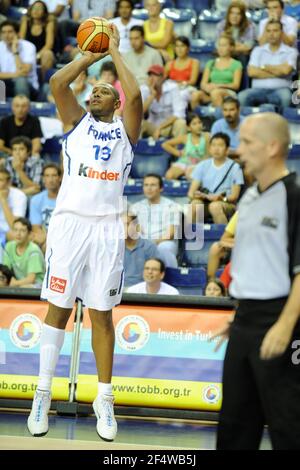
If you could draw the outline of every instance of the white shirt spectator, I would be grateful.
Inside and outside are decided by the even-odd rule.
[[[8,197],[8,204],[12,212],[15,217],[25,217],[27,206],[27,198],[25,194],[19,189],[10,186]],[[2,207],[0,207],[0,232],[7,232],[10,228],[7,222],[3,212]]]
[[[254,48],[250,56],[249,65],[250,66],[260,67],[264,65],[280,65],[286,62],[293,67],[294,70],[296,70],[297,58],[298,53],[297,50],[282,43],[277,51],[271,51],[269,43],[262,46],[258,46]],[[290,87],[291,81],[287,78],[273,77],[275,78],[267,78],[263,79],[253,78],[252,81],[252,88],[256,88],[275,89]]]
[[[149,116],[148,121],[151,122],[157,126],[164,121],[172,116],[174,116],[180,119],[185,119],[186,103],[181,97],[178,85],[174,81],[170,80],[166,80],[162,86],[162,95],[158,102],[155,98],[152,103],[149,109]],[[148,85],[142,85],[141,88],[142,99],[144,103],[150,95],[150,89]]]
[[[60,20],[65,19],[70,19],[69,11],[67,7],[68,7],[68,0],[44,0],[42,1],[46,4],[49,13],[53,14],[58,6],[64,6],[64,9],[62,13],[59,17],[58,19]],[[30,0],[28,5],[32,5],[37,0]]]
[[[96,0],[73,0],[73,4],[72,8],[74,13],[75,11],[80,13],[80,21],[94,16],[102,17],[106,17],[108,12],[114,12],[116,7],[116,0],[100,0],[102,1]]]
[[[121,17],[116,17],[109,21],[112,23],[116,25],[118,29],[120,36],[120,42],[119,49],[121,53],[122,54],[126,53],[132,49],[130,44],[129,35],[129,34],[131,27],[136,26],[142,26],[144,22],[145,21],[137,19],[133,18],[132,17],[126,26],[122,22]]]
[[[37,90],[39,87],[36,64],[36,49],[35,45],[26,40],[20,39],[18,41],[18,49],[19,55],[21,62],[27,64],[31,64],[32,68],[28,76],[29,83]],[[0,72],[5,73],[16,73],[16,66],[15,57],[13,53],[8,49],[7,45],[4,41],[0,41]]]
[[[297,45],[298,23],[296,19],[290,16],[283,14],[280,19],[280,21],[282,24],[283,32],[288,35],[291,36],[295,36],[294,47],[297,47]],[[264,18],[266,19],[262,19],[259,23],[259,29],[258,38],[260,38],[263,34],[265,30],[266,24],[268,23],[269,19],[270,18]]]
[[[156,240],[161,238],[165,234],[168,227],[172,225],[179,226],[180,224],[180,210],[178,204],[168,198],[160,197],[160,202],[157,204],[150,204],[148,200],[144,199],[132,205],[130,211],[137,216],[141,227],[141,233],[142,237],[151,240]]]
[[[179,291],[175,288],[163,282],[160,283],[160,288],[156,295],[179,295]],[[146,282],[142,282],[128,288],[126,291],[128,293],[145,294],[149,293],[147,291],[147,286]]]

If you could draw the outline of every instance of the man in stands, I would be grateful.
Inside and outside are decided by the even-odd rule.
[[[248,69],[248,74],[252,81],[252,88],[244,90],[239,93],[239,99],[241,106],[258,106],[264,103],[270,103],[276,105],[280,111],[291,104],[291,74],[296,70],[297,56],[297,50],[287,45],[283,42],[283,34],[282,25],[279,20],[271,20],[267,24],[266,31],[267,42],[263,45],[254,48],[251,54]]]
[[[134,285],[127,290],[128,293],[150,294],[169,295],[179,295],[178,290],[162,281],[165,275],[165,271],[166,269],[164,263],[159,259],[154,258],[146,261],[144,267],[144,271],[143,276],[145,281],[135,285]]]
[[[12,115],[3,118],[0,122],[0,151],[8,155],[12,155],[12,151],[10,147],[10,143],[13,138],[21,136],[25,136],[31,139],[32,145],[32,155],[39,155],[42,147],[41,140],[43,136],[39,120],[37,117],[30,115],[29,111],[30,109],[30,101],[25,95],[16,95],[12,101]]]
[[[279,21],[282,25],[283,29],[282,38],[282,42],[288,46],[297,47],[297,42],[298,24],[296,19],[288,15],[284,14],[284,0],[266,0],[265,4],[267,8],[268,13],[268,17],[261,20],[259,24],[259,28],[258,39],[261,46],[268,43],[267,25],[270,20],[274,20]]]

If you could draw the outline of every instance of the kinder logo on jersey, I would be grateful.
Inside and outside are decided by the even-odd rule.
[[[81,176],[88,178],[94,179],[114,181],[118,181],[120,173],[107,171],[107,170],[101,172],[93,169],[93,168],[86,166],[82,163],[81,162],[78,175]]]
[[[60,293],[64,293],[66,288],[67,280],[66,280],[52,276],[50,282],[50,290]]]

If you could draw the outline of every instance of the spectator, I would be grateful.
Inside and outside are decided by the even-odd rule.
[[[9,286],[11,279],[13,276],[13,274],[11,270],[6,266],[2,264],[0,264],[0,288],[7,287]]]
[[[124,281],[125,286],[131,286],[143,281],[143,273],[145,261],[151,258],[157,258],[159,255],[157,247],[154,243],[147,239],[141,238],[137,215],[126,213],[123,218],[125,229],[125,242]]]
[[[148,12],[148,19],[144,23],[145,39],[149,44],[160,52],[165,62],[166,62],[174,57],[173,43],[174,35],[174,26],[172,21],[168,19],[160,17],[161,11],[161,5],[159,0],[146,0],[144,5]]]
[[[182,97],[188,101],[190,101],[191,93],[197,89],[195,87],[198,81],[200,70],[200,64],[198,60],[189,56],[190,46],[190,42],[188,38],[184,36],[178,36],[175,41],[175,49],[176,59],[173,60],[166,63],[165,68],[165,77],[175,81],[179,86]]]
[[[246,65],[248,60],[249,55],[254,45],[256,36],[255,29],[255,25],[250,21],[248,19],[246,15],[246,7],[243,1],[232,1],[228,8],[225,19],[220,22],[217,26],[217,37],[224,33],[229,36],[231,36],[234,41],[234,48],[233,55],[245,65]]]
[[[11,156],[12,152],[9,146],[12,139],[19,136],[25,136],[31,139],[32,143],[32,155],[39,155],[42,147],[41,144],[41,137],[43,137],[40,124],[38,117],[33,116],[29,114],[30,104],[29,99],[23,95],[18,95],[13,98],[12,103],[12,115],[3,118],[0,122],[0,150]]]
[[[282,42],[282,26],[279,20],[270,20],[266,27],[266,35],[268,42],[262,46],[258,46],[252,51],[248,67],[248,74],[252,81],[252,88],[244,90],[239,93],[239,99],[241,106],[258,106],[264,103],[270,103],[276,105],[280,111],[285,107],[291,105],[291,73],[296,70],[297,54],[296,49],[290,47]]]
[[[236,96],[236,93],[240,88],[243,70],[241,62],[231,57],[234,51],[234,42],[232,38],[222,33],[217,42],[217,49],[218,57],[213,60],[209,60],[206,65],[203,74],[200,86],[200,91],[196,91],[192,94],[191,101],[191,105],[193,109],[199,104],[203,103],[204,104],[211,102],[214,107],[222,106],[223,100],[227,95]]]
[[[155,242],[158,246],[159,256],[165,263],[167,267],[177,267],[177,257],[178,244],[176,239],[177,235],[177,231],[180,225],[180,212],[176,203],[169,199],[161,196],[163,189],[163,180],[159,175],[153,174],[149,174],[144,177],[143,188],[145,199],[132,205],[131,212],[137,216],[140,224],[142,237]]]
[[[203,125],[201,120],[197,114],[193,113],[188,113],[187,118],[188,134],[177,137],[166,141],[162,143],[162,148],[172,156],[177,157],[177,161],[172,164],[165,175],[166,179],[177,179],[183,176],[190,180],[192,171],[199,162],[208,157],[208,149],[210,134],[203,131]],[[179,144],[184,147],[182,149],[178,149]]]
[[[266,0],[266,5],[268,13],[268,17],[261,20],[259,24],[259,31],[258,35],[259,45],[262,46],[267,43],[269,43],[269,36],[267,30],[268,23],[272,20],[279,21],[282,25],[282,42],[288,46],[293,47],[297,47],[297,42],[298,24],[296,19],[290,16],[284,14],[284,4],[283,0]]]
[[[91,94],[93,89],[93,84],[89,83],[88,78],[87,71],[82,71],[80,74],[71,85],[71,89],[72,89],[74,94],[76,97],[79,104],[84,108],[86,108],[86,101],[89,100]],[[54,99],[51,94],[51,98],[50,101],[54,102]]]
[[[228,261],[232,249],[234,245],[234,238],[236,230],[237,220],[237,216],[238,212],[236,212],[231,218],[225,229],[224,233],[221,237],[220,241],[213,243],[210,248],[208,257],[207,272],[208,279],[215,278],[216,274],[221,262]]]
[[[207,297],[226,297],[227,295],[226,289],[224,285],[220,279],[216,278],[212,279],[210,279],[207,283],[204,290],[204,295]]]
[[[143,274],[144,282],[139,283],[128,288],[127,291],[129,293],[146,294],[171,295],[180,295],[177,289],[163,282],[162,281],[165,275],[165,271],[166,269],[164,264],[161,260],[156,258],[152,258],[145,262]]]
[[[13,223],[16,218],[25,216],[27,207],[27,199],[24,193],[20,190],[16,188],[10,186],[10,179],[11,181],[10,173],[4,168],[0,168],[0,240],[9,240],[13,237],[11,231],[13,227]]]
[[[117,6],[118,17],[112,19],[110,23],[114,23],[117,27],[120,35],[120,41],[119,50],[123,55],[131,50],[131,46],[129,36],[132,27],[137,26],[142,26],[144,22],[141,20],[132,17],[132,13],[134,6],[132,0],[119,0]]]
[[[142,126],[142,136],[151,136],[155,139],[159,139],[160,136],[166,137],[182,135],[186,133],[186,125],[185,118],[186,104],[179,94],[179,89],[177,84],[170,80],[164,80],[164,68],[160,65],[152,65],[148,71],[148,81],[147,85],[142,85],[141,90],[143,102],[144,113],[148,113],[148,119],[144,119]]]
[[[29,216],[32,227],[32,240],[39,245],[44,252],[47,232],[51,216],[56,204],[56,200],[61,183],[62,176],[62,172],[60,167],[53,163],[49,163],[43,167],[43,184],[45,189],[40,193],[31,198],[30,203],[30,209]]]
[[[143,26],[133,26],[130,30],[129,36],[131,47],[131,51],[124,54],[124,58],[127,64],[130,68],[134,74],[140,86],[147,83],[148,75],[148,71],[151,66],[156,64],[161,65],[163,64],[162,58],[158,51],[151,47],[145,44],[144,31]]]
[[[215,224],[228,224],[228,217],[231,217],[235,210],[235,206],[241,191],[241,186],[244,182],[243,174],[239,165],[227,157],[230,141],[227,134],[218,133],[211,137],[209,151],[211,158],[199,163],[194,170],[192,176],[192,182],[188,194],[191,201],[191,216],[193,221],[200,221],[199,216],[204,208],[204,218],[211,216]]]
[[[20,94],[25,95],[33,100],[37,97],[39,85],[36,67],[36,48],[32,43],[23,39],[18,39],[18,35],[17,26],[13,22],[6,20],[0,26],[1,39],[0,44],[0,80],[4,81],[6,86],[6,96],[11,97]]]
[[[34,44],[36,48],[37,53],[36,57],[37,61],[41,66],[41,72],[43,81],[45,80],[46,72],[54,66],[55,58],[53,50],[54,46],[56,25],[53,16],[49,15],[47,7],[44,1],[37,0],[33,3],[28,10],[28,13],[22,17],[21,22],[19,35],[21,39],[24,39]]]
[[[236,149],[238,148],[239,144],[239,129],[243,119],[240,115],[240,103],[238,99],[232,96],[228,96],[224,98],[222,108],[223,116],[224,117],[214,122],[211,129],[211,134],[213,135],[220,132],[228,135],[230,139],[230,145],[229,154],[231,158],[238,156]]]
[[[31,155],[32,151],[32,144],[30,138],[21,136],[19,137],[15,137],[11,142],[12,156],[7,158],[6,163],[6,169],[10,172],[12,185],[22,190],[26,195],[31,196],[39,192],[40,188],[42,171],[42,162],[39,157]]]
[[[26,218],[18,218],[13,222],[14,240],[8,242],[5,246],[3,259],[3,263],[15,273],[10,282],[10,287],[41,287],[45,272],[44,258],[40,249],[34,242],[30,241],[30,236],[32,229],[31,223]]]
[[[11,0],[2,0],[0,3],[0,24],[6,20],[7,18],[6,13],[7,15],[8,10],[11,5]]]
[[[120,107],[115,111],[115,115],[117,115],[121,116],[122,114],[125,102],[125,95],[121,86],[121,84],[118,78],[118,76],[115,64],[111,61],[105,61],[102,65],[100,71],[99,81],[101,81],[107,83],[111,85],[116,89],[119,94],[119,98],[121,103]],[[97,80],[95,78],[94,82],[95,84]]]
[[[81,23],[85,20],[92,17],[103,17],[109,19],[111,19],[115,10],[116,0],[73,0],[72,9],[72,19],[67,19],[59,22],[59,35],[61,43],[63,49],[67,43],[67,38],[70,36],[76,37],[77,30]]]
[[[46,4],[49,14],[50,14],[55,18],[59,20],[67,16],[67,12],[66,12],[68,5],[68,0],[44,0],[42,1]],[[29,6],[30,6],[34,4],[36,0],[29,0]],[[72,0],[73,2],[74,4],[74,0]]]

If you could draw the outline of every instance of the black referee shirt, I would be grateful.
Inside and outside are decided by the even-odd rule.
[[[238,220],[231,269],[232,281],[230,287],[230,294],[237,299],[272,299],[289,296],[292,279],[296,274],[300,273],[300,179],[295,172],[290,174],[274,183],[261,193],[257,184],[248,189],[240,201],[238,208]]]

